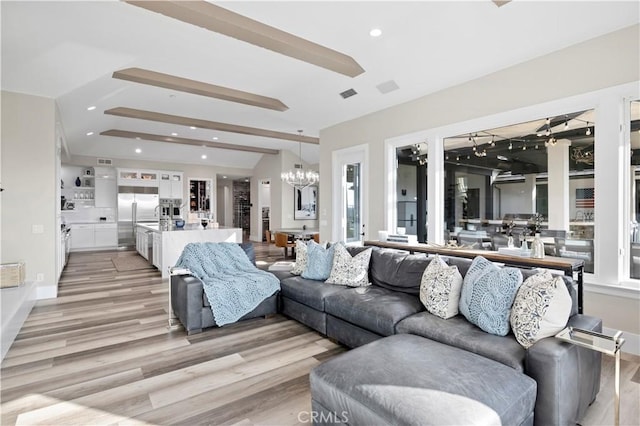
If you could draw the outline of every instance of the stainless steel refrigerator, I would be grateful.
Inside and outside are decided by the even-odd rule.
[[[158,210],[159,202],[158,187],[118,186],[118,242],[119,246],[124,246],[131,247],[135,246],[137,223],[158,223]]]

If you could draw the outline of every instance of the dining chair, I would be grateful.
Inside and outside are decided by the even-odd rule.
[[[593,240],[568,239],[564,238],[554,237],[555,244],[556,256],[569,258],[580,259],[584,261],[584,272],[593,273],[594,271],[594,244]]]
[[[545,237],[551,237],[566,238],[567,231],[563,230],[542,229],[540,232],[540,236],[544,238]],[[551,256],[558,256],[557,251],[555,245],[545,244],[545,254]]]
[[[461,234],[463,235],[458,235],[458,244],[461,246],[465,246],[469,247],[473,249],[482,250],[486,249],[484,242],[484,238],[479,236],[475,236],[466,234]]]
[[[494,251],[499,251],[497,250],[501,247],[508,247],[508,238],[506,235],[502,234],[493,234],[491,237],[492,247]]]
[[[274,242],[272,238],[272,234],[270,230],[265,230],[265,235],[267,244],[270,244]]]
[[[313,233],[313,240],[317,243],[319,244],[320,242],[319,233],[315,233],[314,235]]]
[[[293,242],[289,241],[288,235],[285,233],[281,233],[277,232],[276,234],[275,232],[275,246],[284,248],[285,258],[288,257],[288,248],[291,248],[292,256],[294,255],[295,242]]]

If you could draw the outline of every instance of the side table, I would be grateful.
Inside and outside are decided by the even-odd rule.
[[[622,338],[622,331],[615,332],[614,335],[608,335],[587,330],[580,329],[569,326],[558,333],[555,337],[566,342],[579,346],[600,352],[615,358],[614,395],[614,425],[619,426],[620,408],[620,349],[626,340]]]

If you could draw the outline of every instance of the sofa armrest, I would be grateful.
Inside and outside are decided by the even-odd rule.
[[[537,399],[534,416],[536,425],[565,425],[578,423],[584,415],[589,405],[594,401],[600,386],[601,364],[601,353],[564,342],[552,336],[541,340],[528,349],[525,360],[525,372],[537,382]],[[577,314],[569,319],[568,325],[583,329],[600,332],[603,328],[601,319],[585,315]]]
[[[188,334],[198,333],[202,331],[203,288],[202,282],[197,278],[190,275],[176,275],[171,276],[171,306],[175,314],[185,328]]]

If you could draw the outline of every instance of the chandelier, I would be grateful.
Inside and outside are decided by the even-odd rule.
[[[297,189],[302,189],[308,186],[316,184],[319,182],[319,173],[312,170],[304,170],[302,164],[294,164],[294,170],[290,170],[286,172],[281,173],[281,177],[282,181]],[[301,150],[302,142],[299,142],[299,157],[302,161]],[[298,130],[298,134],[302,135],[302,130]]]
[[[581,147],[574,147],[571,153],[571,159],[577,163],[581,163],[589,165],[594,165],[594,151],[592,147],[590,151],[583,151],[589,148]]]

